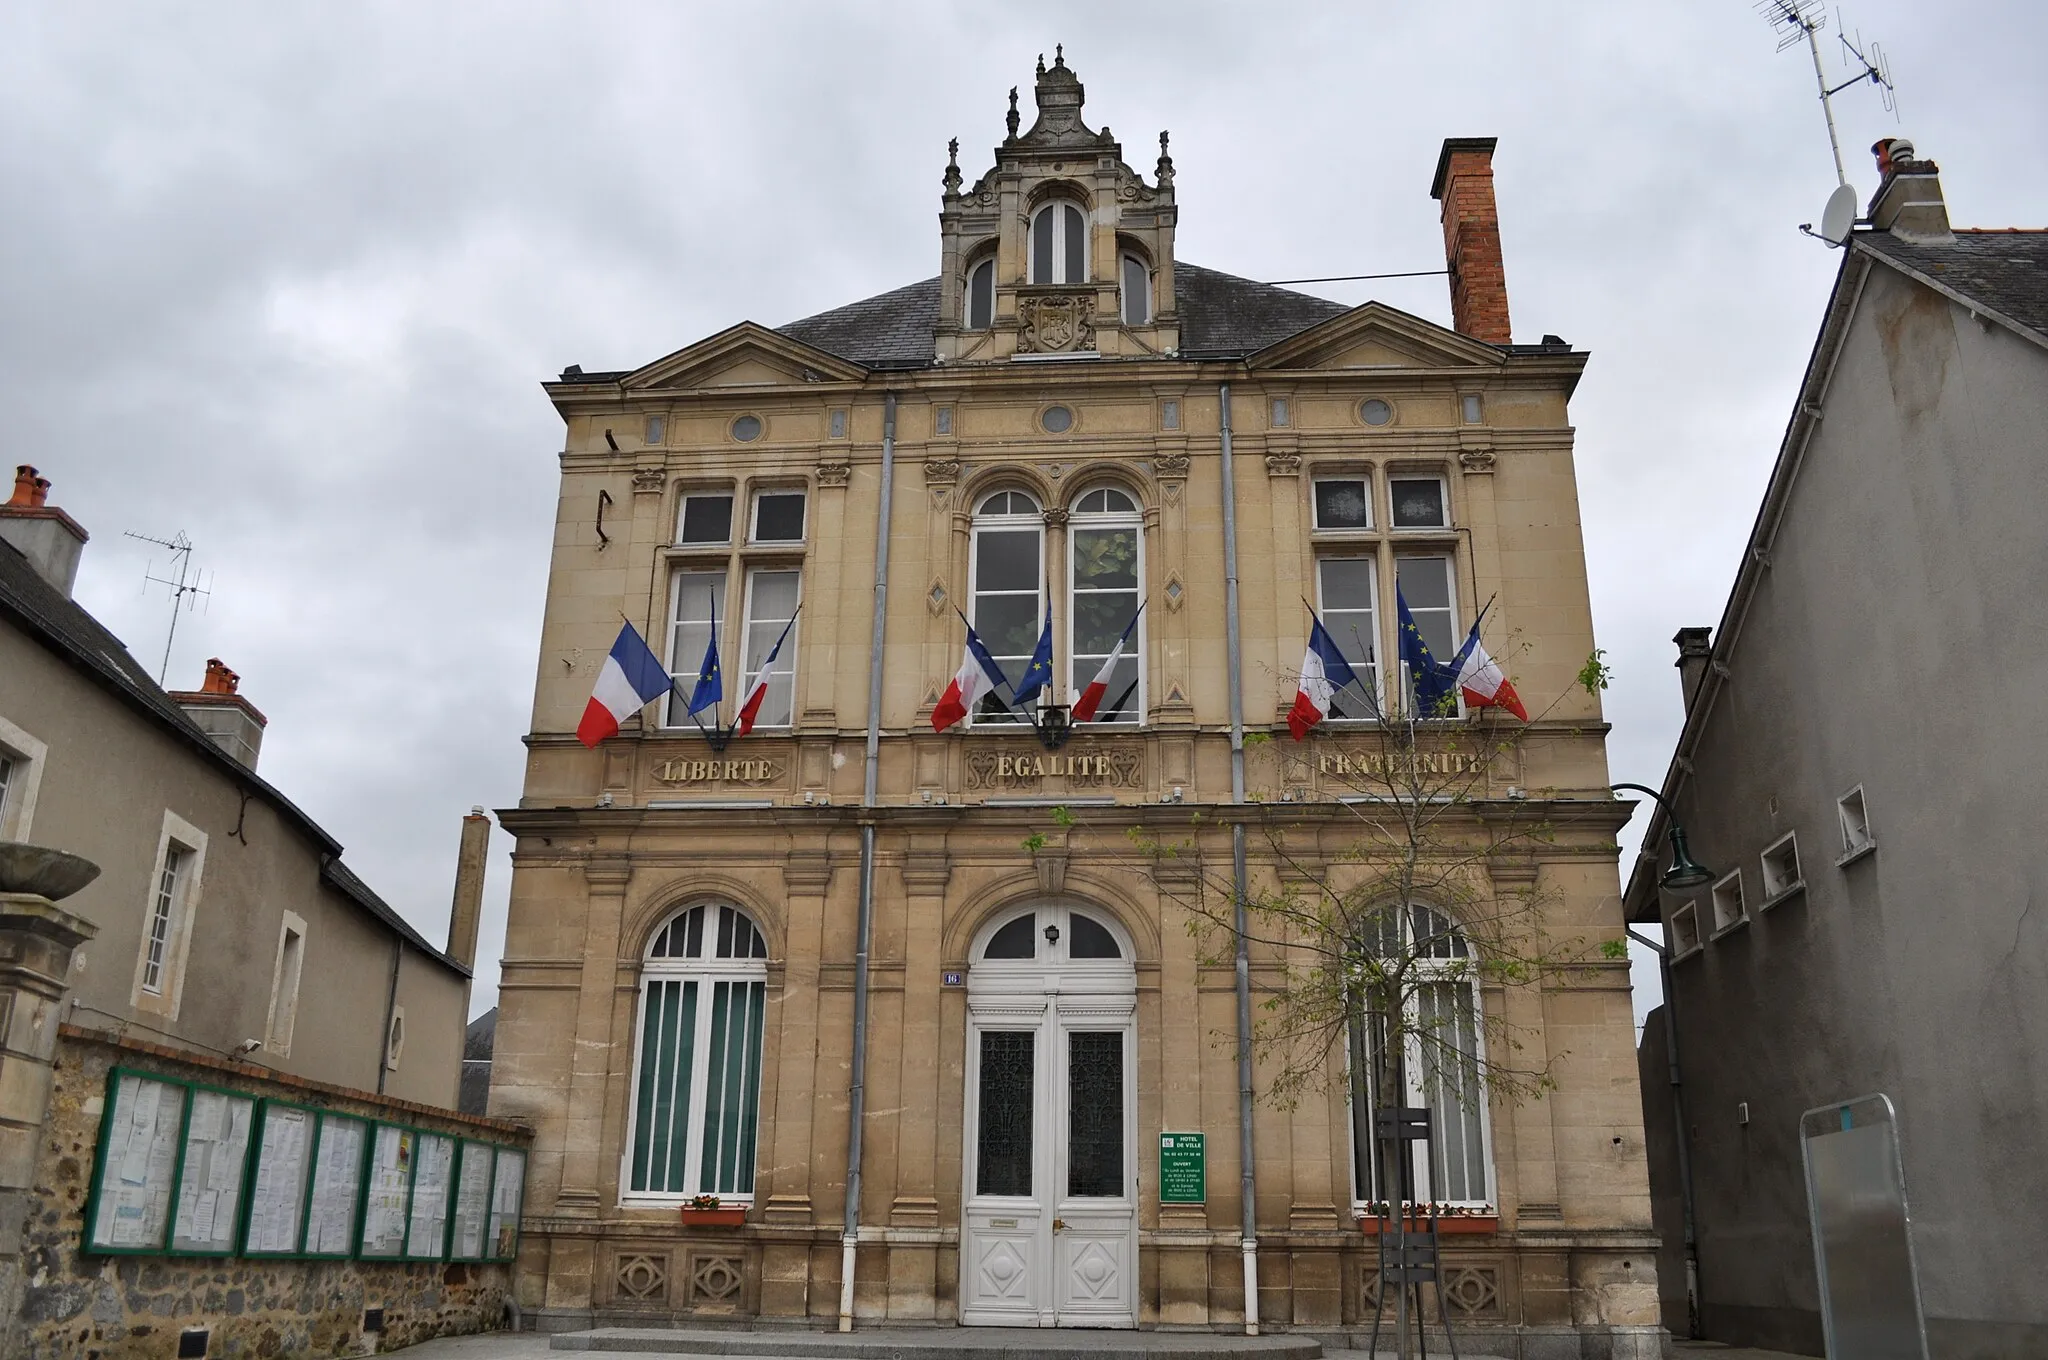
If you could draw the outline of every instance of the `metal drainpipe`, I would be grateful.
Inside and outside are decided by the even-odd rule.
[[[384,1095],[389,1067],[389,1052],[392,1022],[394,1018],[404,945],[402,937],[393,932],[393,955],[382,1031],[379,1038],[377,1054],[377,1094]]]
[[[1257,1240],[1253,1107],[1252,1025],[1246,902],[1248,891],[1246,829],[1241,819],[1232,823],[1234,928],[1236,932],[1235,981],[1237,1011],[1241,1186],[1241,1246],[1244,1281],[1246,1335],[1259,1335]],[[1236,536],[1230,386],[1226,382],[1219,387],[1219,410],[1226,589],[1226,615],[1233,806],[1245,803],[1244,735],[1238,562]]]
[[[1699,1323],[1699,1275],[1693,1186],[1688,1147],[1688,1132],[1685,1117],[1677,1034],[1676,998],[1673,989],[1668,949],[1659,950],[1660,979],[1663,990],[1666,1015],[1665,1025],[1668,1075],[1676,1135],[1676,1150],[1682,1195],[1683,1223],[1683,1246],[1685,1255],[1688,1338],[1698,1338],[1702,1335]]]
[[[876,838],[873,809],[878,805],[879,738],[882,704],[882,670],[885,636],[897,399],[892,391],[885,398],[869,679],[869,698],[865,748],[851,1071],[849,1098],[849,1130],[839,1323],[841,1332],[852,1331],[860,1203],[865,1067]]]

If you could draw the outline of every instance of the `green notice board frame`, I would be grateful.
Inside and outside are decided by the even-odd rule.
[[[303,1254],[314,1167],[313,1156],[318,1139],[319,1109],[294,1102],[265,1098],[259,1104],[251,1140],[251,1166],[247,1189],[242,1199],[238,1255],[252,1259],[295,1259]],[[258,1192],[273,1167],[264,1157],[274,1120],[281,1124],[295,1115],[303,1117],[304,1140],[297,1176],[290,1198],[296,1217],[289,1247],[264,1249],[255,1245],[258,1231]]]
[[[85,1227],[81,1237],[81,1253],[102,1256],[152,1256],[165,1254],[176,1212],[178,1167],[191,1096],[190,1083],[147,1070],[115,1066],[108,1071],[101,1122],[94,1152],[94,1167],[85,1210]],[[119,1096],[123,1080],[134,1080],[137,1097],[145,1084],[177,1090],[177,1108],[166,1129],[160,1115],[161,1092],[152,1098],[147,1138],[140,1151],[144,1161],[143,1179],[132,1183],[141,1188],[128,1194],[145,1196],[141,1206],[146,1211],[157,1193],[149,1184],[153,1176],[162,1181],[162,1219],[153,1237],[131,1243],[120,1243],[110,1234],[104,1241],[97,1236],[103,1198],[108,1194],[103,1182],[110,1169],[109,1160],[117,1118],[132,1120],[133,1106],[122,1102]],[[159,1134],[169,1135],[169,1148],[158,1149],[155,1145]],[[164,1164],[153,1172],[148,1163],[153,1159]]]
[[[1206,1161],[1205,1134],[1198,1132],[1162,1132],[1159,1137],[1159,1200],[1161,1204],[1202,1204],[1206,1202]]]
[[[303,1258],[314,1260],[348,1260],[354,1258],[358,1246],[375,1121],[371,1117],[321,1109],[307,1191],[307,1203],[302,1226]],[[313,1231],[316,1213],[325,1207],[320,1197],[323,1166],[331,1165],[337,1174],[348,1165],[348,1159],[335,1157],[329,1150],[329,1140],[338,1124],[354,1125],[360,1131],[361,1145],[353,1156],[355,1180],[341,1199],[348,1215],[343,1246],[338,1251],[319,1250]]]

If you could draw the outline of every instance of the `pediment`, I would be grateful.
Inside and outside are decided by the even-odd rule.
[[[1497,347],[1480,342],[1424,319],[1378,302],[1368,302],[1257,352],[1248,360],[1253,369],[1443,368],[1501,366],[1505,357]]]
[[[867,373],[863,367],[748,321],[656,360],[626,376],[620,383],[625,389],[696,389],[779,385],[823,381],[857,381]]]

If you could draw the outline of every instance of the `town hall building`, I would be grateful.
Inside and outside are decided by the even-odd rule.
[[[1477,863],[1415,919],[1439,922],[1445,960],[1484,952],[1461,914],[1510,898],[1544,904],[1536,930],[1582,941],[1623,936],[1614,836],[1631,806],[1610,795],[1598,695],[1577,683],[1593,644],[1567,405],[1588,356],[1553,336],[1512,338],[1487,138],[1446,140],[1431,190],[1444,226],[1455,330],[1374,302],[1354,308],[1181,261],[1168,137],[1148,175],[1084,119],[1082,82],[1057,55],[984,167],[945,166],[934,277],[774,329],[745,322],[627,372],[567,371],[546,386],[567,431],[524,792],[500,820],[517,839],[489,1110],[536,1127],[518,1266],[519,1305],[543,1329],[737,1319],[823,1327],[908,1324],[1363,1331],[1383,1296],[1368,1207],[1389,1185],[1336,1048],[1330,1082],[1291,1102],[1272,1098],[1273,1062],[1246,1035],[1288,976],[1285,945],[1191,928],[1199,885],[1242,864],[1243,892],[1358,875],[1359,770],[1380,758],[1380,714],[1399,713],[1402,618],[1448,659],[1480,613],[1532,721],[1459,710],[1434,721],[1412,760],[1480,772],[1473,795],[1446,807],[1447,835],[1537,817],[1547,834]],[[1407,1089],[1364,1098],[1432,1109],[1437,1135],[1417,1180],[1462,1226],[1443,1237],[1441,1299],[1454,1328],[1513,1356],[1652,1356],[1661,1334],[1626,962],[1598,952],[1522,987],[1485,968],[1449,971],[1431,996],[1474,1065],[1412,1064]],[[592,749],[575,731],[623,620],[647,639],[676,686]],[[944,732],[931,719],[961,659],[967,620],[1013,682],[1049,630],[1054,676],[1037,704],[985,700]],[[1287,732],[1311,614],[1318,613],[1360,678],[1306,742]],[[1471,1081],[1490,1021],[1505,1021],[1541,1083],[1513,1093]],[[723,699],[689,713],[715,640]],[[1103,671],[1107,697],[1085,722],[1067,707]],[[732,733],[740,700],[766,678],[751,732]]]

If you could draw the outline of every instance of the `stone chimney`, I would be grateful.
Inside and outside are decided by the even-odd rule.
[[[89,537],[86,531],[60,509],[47,504],[51,482],[30,465],[17,466],[12,496],[0,509],[0,538],[19,550],[43,578],[68,599],[72,594],[82,549]]]
[[[1955,243],[1939,179],[1939,169],[1935,162],[1915,159],[1913,143],[1903,138],[1886,138],[1874,143],[1872,148],[1882,180],[1867,213],[1873,227],[1911,244],[1951,244]]]
[[[1680,673],[1684,706],[1688,712],[1710,664],[1711,652],[1711,629],[1707,627],[1689,627],[1678,630],[1673,639],[1679,650],[1679,658],[1675,664]]]
[[[248,769],[256,768],[263,733],[268,721],[250,701],[238,694],[239,675],[226,667],[218,657],[209,659],[200,691],[172,691],[169,695],[216,745]]]
[[[474,966],[487,864],[491,822],[481,806],[474,806],[470,814],[463,819],[458,848],[458,858],[446,953],[467,969]]]
[[[1508,301],[1491,165],[1497,138],[1445,138],[1430,195],[1439,201],[1456,331],[1484,342],[1503,345],[1511,342]]]

